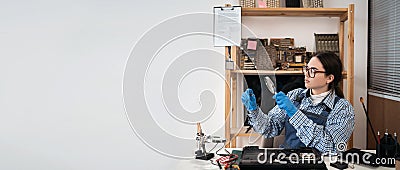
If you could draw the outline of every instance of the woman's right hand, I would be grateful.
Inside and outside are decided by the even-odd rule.
[[[248,111],[253,111],[257,109],[256,99],[252,89],[248,89],[242,94],[241,98],[242,102]]]

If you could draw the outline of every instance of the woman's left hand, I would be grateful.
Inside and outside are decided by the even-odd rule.
[[[292,117],[297,111],[298,110],[291,101],[283,92],[276,93],[273,97],[276,101],[277,104],[280,109],[284,109],[289,117]]]

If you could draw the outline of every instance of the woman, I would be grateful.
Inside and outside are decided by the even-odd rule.
[[[260,133],[267,138],[273,137],[279,135],[285,127],[285,143],[280,147],[295,149],[301,147],[313,147],[324,153],[328,152],[337,153],[337,145],[342,144],[346,144],[350,137],[354,128],[354,110],[348,100],[344,99],[344,96],[338,85],[342,78],[342,64],[340,59],[335,53],[321,53],[312,57],[307,65],[302,69],[305,76],[305,85],[306,89],[296,89],[289,92],[285,95],[284,93],[280,92],[273,96],[277,104],[268,114],[264,114],[256,104],[255,97],[251,89],[247,89],[242,96],[242,101],[249,113],[250,123],[256,132]]]

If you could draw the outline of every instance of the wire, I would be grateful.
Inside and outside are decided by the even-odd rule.
[[[219,144],[217,143],[214,145],[215,146],[211,148],[208,152],[211,152],[214,148],[215,150],[215,147]]]
[[[231,61],[231,46],[228,46],[228,53],[229,61]]]
[[[229,155],[218,158],[216,161],[218,164],[218,165],[222,165],[220,164],[224,165],[225,169],[230,168],[228,167],[233,167],[231,166],[235,163],[234,161],[238,159],[238,155],[234,154],[229,154]]]
[[[222,147],[218,149],[215,153],[216,154],[221,156],[222,155],[227,155],[225,154],[218,154],[219,151],[223,148],[224,148],[224,145],[222,145]],[[229,153],[228,154],[228,155],[231,154],[225,147],[225,152]]]

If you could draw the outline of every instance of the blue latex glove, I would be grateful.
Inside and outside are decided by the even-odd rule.
[[[241,98],[242,102],[248,111],[253,111],[257,109],[256,99],[252,89],[248,89],[242,94]]]
[[[276,93],[273,97],[276,101],[277,104],[280,109],[284,109],[289,117],[292,117],[297,111],[298,110],[291,101],[283,92]]]

